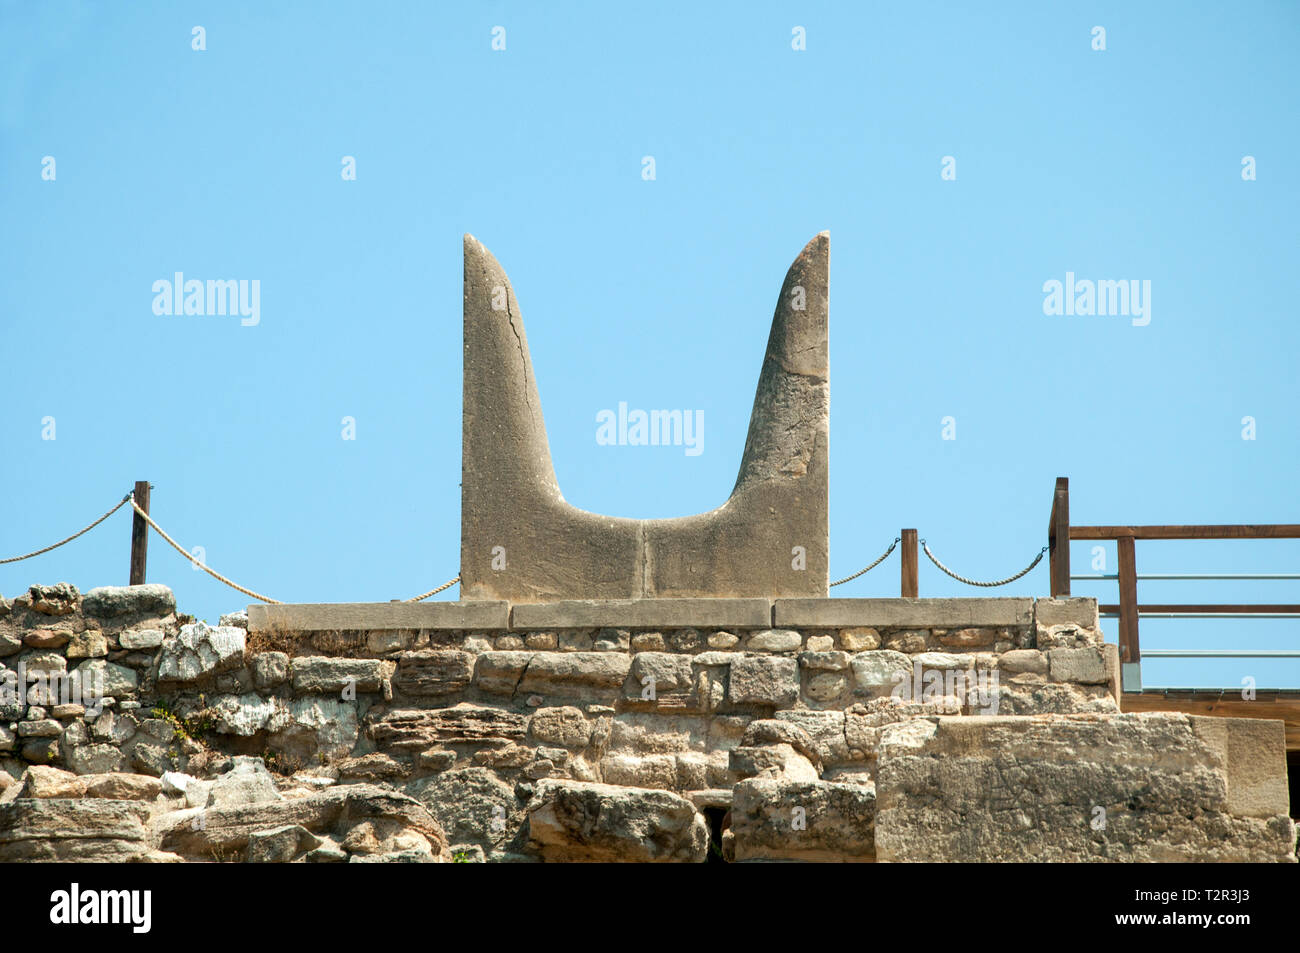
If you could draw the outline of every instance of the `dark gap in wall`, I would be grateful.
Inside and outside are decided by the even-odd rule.
[[[724,807],[704,807],[703,812],[709,828],[709,849],[706,863],[713,864],[728,863],[723,854],[722,836],[725,829],[729,827],[729,810]]]

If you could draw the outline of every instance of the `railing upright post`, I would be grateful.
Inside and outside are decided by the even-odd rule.
[[[918,563],[917,530],[913,529],[902,529],[900,533],[902,546],[901,555],[901,596],[905,598],[916,598],[918,594]]]
[[[1141,676],[1136,568],[1135,563],[1135,541],[1133,536],[1124,536],[1117,539],[1119,598],[1119,644],[1122,690],[1128,692],[1141,691]]]
[[[1050,594],[1053,597],[1068,597],[1070,593],[1070,548],[1069,499],[1068,478],[1058,476],[1055,487],[1048,531]]]
[[[145,583],[146,577],[148,526],[140,514],[133,511],[129,581],[129,585],[141,585]],[[136,503],[144,512],[148,513],[150,504],[150,484],[147,480],[135,482],[134,497]]]

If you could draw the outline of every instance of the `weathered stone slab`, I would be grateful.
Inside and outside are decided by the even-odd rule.
[[[29,602],[33,611],[46,615],[57,616],[68,615],[76,611],[81,597],[76,587],[69,583],[61,582],[54,585],[32,585],[28,591]]]
[[[802,636],[800,632],[792,630],[770,629],[764,629],[751,635],[745,646],[746,651],[757,652],[787,652],[798,651],[802,646]]]
[[[147,615],[164,616],[174,611],[176,607],[175,595],[168,586],[157,584],[144,584],[135,586],[115,587],[99,587],[89,590],[82,599],[82,609],[85,614],[99,618],[112,618],[131,615]]]
[[[71,675],[83,699],[106,697],[118,698],[135,692],[138,686],[138,675],[136,671],[101,659],[92,659],[81,663]]]
[[[38,861],[87,862],[123,862],[148,850],[145,822],[149,814],[149,806],[138,801],[110,800],[100,798],[44,800],[22,798],[0,805],[0,862]]]
[[[161,849],[195,859],[211,860],[214,854],[241,856],[257,833],[295,824],[317,834],[326,832],[354,834],[361,828],[361,835],[348,845],[349,850],[372,851],[382,848],[378,843],[365,844],[364,834],[386,829],[394,831],[394,836],[416,834],[426,841],[425,850],[447,859],[446,838],[434,817],[413,798],[369,784],[338,786],[310,796],[273,802],[177,811],[160,820],[158,833]]]
[[[379,748],[402,750],[423,750],[440,745],[453,744],[518,741],[523,739],[527,725],[527,716],[496,708],[462,703],[451,708],[439,709],[401,709],[389,712],[372,726],[371,733]]]
[[[655,695],[688,690],[693,683],[692,657],[675,653],[657,652],[641,652],[633,656],[629,679],[625,689],[628,698],[637,698],[652,684]]]
[[[1256,767],[1242,774],[1242,799],[1235,804],[1230,796],[1231,754],[1226,755],[1228,725],[1197,725],[1187,715],[1161,714],[1048,716],[1030,719],[998,716],[915,719],[882,727],[876,778],[878,805],[876,832],[877,859],[892,861],[1093,861],[1294,862],[1295,827],[1286,815],[1246,816],[1235,812],[1240,807],[1260,814],[1286,803],[1272,791],[1278,777],[1285,783],[1285,762],[1271,745],[1241,747],[1243,760],[1254,760]]]
[[[519,692],[582,698],[620,690],[630,670],[631,656],[620,653],[588,652],[561,653],[557,652],[534,653],[523,672],[519,685]]]
[[[1223,760],[1227,779],[1228,811],[1246,817],[1266,818],[1289,813],[1288,775],[1285,770],[1286,758],[1285,724],[1281,720],[1190,716],[1192,726],[1198,737],[1215,750]]]
[[[731,834],[734,839],[734,857],[735,861],[794,861],[873,862],[875,858],[875,786],[866,784],[770,779],[753,779],[736,784],[733,794]]]
[[[531,716],[529,730],[534,739],[543,743],[555,744],[568,748],[581,749],[589,743],[592,733],[592,726],[580,709],[570,706],[541,708]]]
[[[779,627],[842,628],[956,628],[994,626],[1027,626],[1032,623],[1033,600],[1028,598],[975,598],[865,599],[828,598],[824,599],[777,599],[774,604],[774,624]]]
[[[121,632],[118,637],[121,648],[137,650],[148,649],[154,649],[162,645],[164,638],[163,630],[157,629],[140,629]]]
[[[165,641],[161,649],[158,677],[159,681],[193,681],[232,670],[242,665],[246,642],[246,631],[236,627],[211,627],[202,622],[184,624],[176,637]]]
[[[586,782],[543,780],[527,806],[531,844],[549,861],[610,862],[704,862],[708,848],[708,830],[704,818],[687,799],[665,790],[649,790]]]
[[[910,656],[900,652],[885,649],[856,652],[850,660],[857,694],[873,698],[888,697],[896,687],[912,679],[914,672],[913,662]]]
[[[356,743],[359,731],[356,702],[321,696],[307,696],[289,701],[286,719],[277,719],[276,726],[283,724],[269,739],[268,746],[273,750],[306,760],[313,760],[322,755],[335,758],[349,754]]]
[[[409,789],[412,795],[431,812],[452,843],[459,844],[475,844],[485,849],[500,847],[516,835],[523,822],[523,810],[511,787],[504,783],[486,768],[474,767],[455,770],[415,782]]]
[[[525,669],[537,653],[526,651],[492,651],[479,654],[475,663],[474,681],[477,688],[487,693],[513,696],[518,691],[519,683]]]
[[[319,657],[298,657],[292,661],[293,688],[296,692],[330,694],[336,694],[348,689],[358,692],[378,692],[392,664],[377,660]],[[463,684],[468,682],[468,675]]]
[[[1070,598],[1044,598],[1035,600],[1034,609],[1034,617],[1037,625],[1048,626],[1068,624],[1088,628],[1098,628],[1100,624],[1097,599],[1089,597],[1072,597]]]
[[[771,601],[759,598],[647,598],[627,600],[575,600],[513,605],[511,612],[511,626],[516,630],[613,627],[632,628],[765,628],[771,625]]]
[[[797,700],[799,691],[798,662],[793,658],[774,656],[740,656],[730,663],[727,697],[732,704],[745,705],[753,704],[780,707],[791,705]]]
[[[213,721],[213,729],[219,733],[249,738],[262,730],[278,731],[288,724],[288,715],[275,698],[266,698],[254,692],[237,695],[218,696],[208,707]]]
[[[248,607],[248,631],[253,632],[377,631],[382,630],[504,630],[508,628],[509,604],[503,601],[477,601],[473,602],[300,604],[274,605],[255,604]]]
[[[1045,653],[1049,664],[1050,675],[1053,681],[1083,684],[1109,684],[1110,675],[1104,654],[1099,646],[1079,648],[1051,648]]]
[[[408,695],[430,697],[457,693],[469,685],[475,668],[475,656],[471,653],[454,650],[425,650],[405,653],[399,656],[393,683],[396,690]]]

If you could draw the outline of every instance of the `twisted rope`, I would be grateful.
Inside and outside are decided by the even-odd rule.
[[[237,584],[198,561],[187,551],[172,539],[135,501],[133,492],[127,498],[135,511],[139,515],[168,543],[196,566],[226,585],[242,593],[260,601],[271,604],[284,604],[279,601],[260,594]]]
[[[945,567],[930,551],[924,539],[919,540],[927,557],[944,573],[960,582],[977,587],[995,587],[1007,584],[1021,578],[1033,569],[1042,559],[1049,547],[1045,546],[1027,567],[1014,575],[1000,580],[988,582],[977,581],[962,576]]]
[[[62,540],[44,548],[24,555],[0,559],[0,564],[4,564],[16,562],[31,558],[53,550],[83,535],[106,520],[131,499],[131,494],[128,494],[112,508],[102,516],[78,532]]]
[[[419,602],[433,595],[435,595],[460,582],[460,575],[438,587],[423,594],[403,601],[410,603]]]
[[[829,583],[830,588],[857,578],[874,568],[885,560],[894,550],[902,537],[896,537],[883,554],[876,560],[868,566],[849,576],[834,582]]]

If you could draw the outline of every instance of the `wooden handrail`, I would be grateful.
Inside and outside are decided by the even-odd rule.
[[[1069,526],[1069,535],[1072,540],[1103,540],[1127,537],[1152,540],[1159,539],[1283,539],[1300,538],[1300,524],[1208,524],[1202,525],[1096,526]]]

